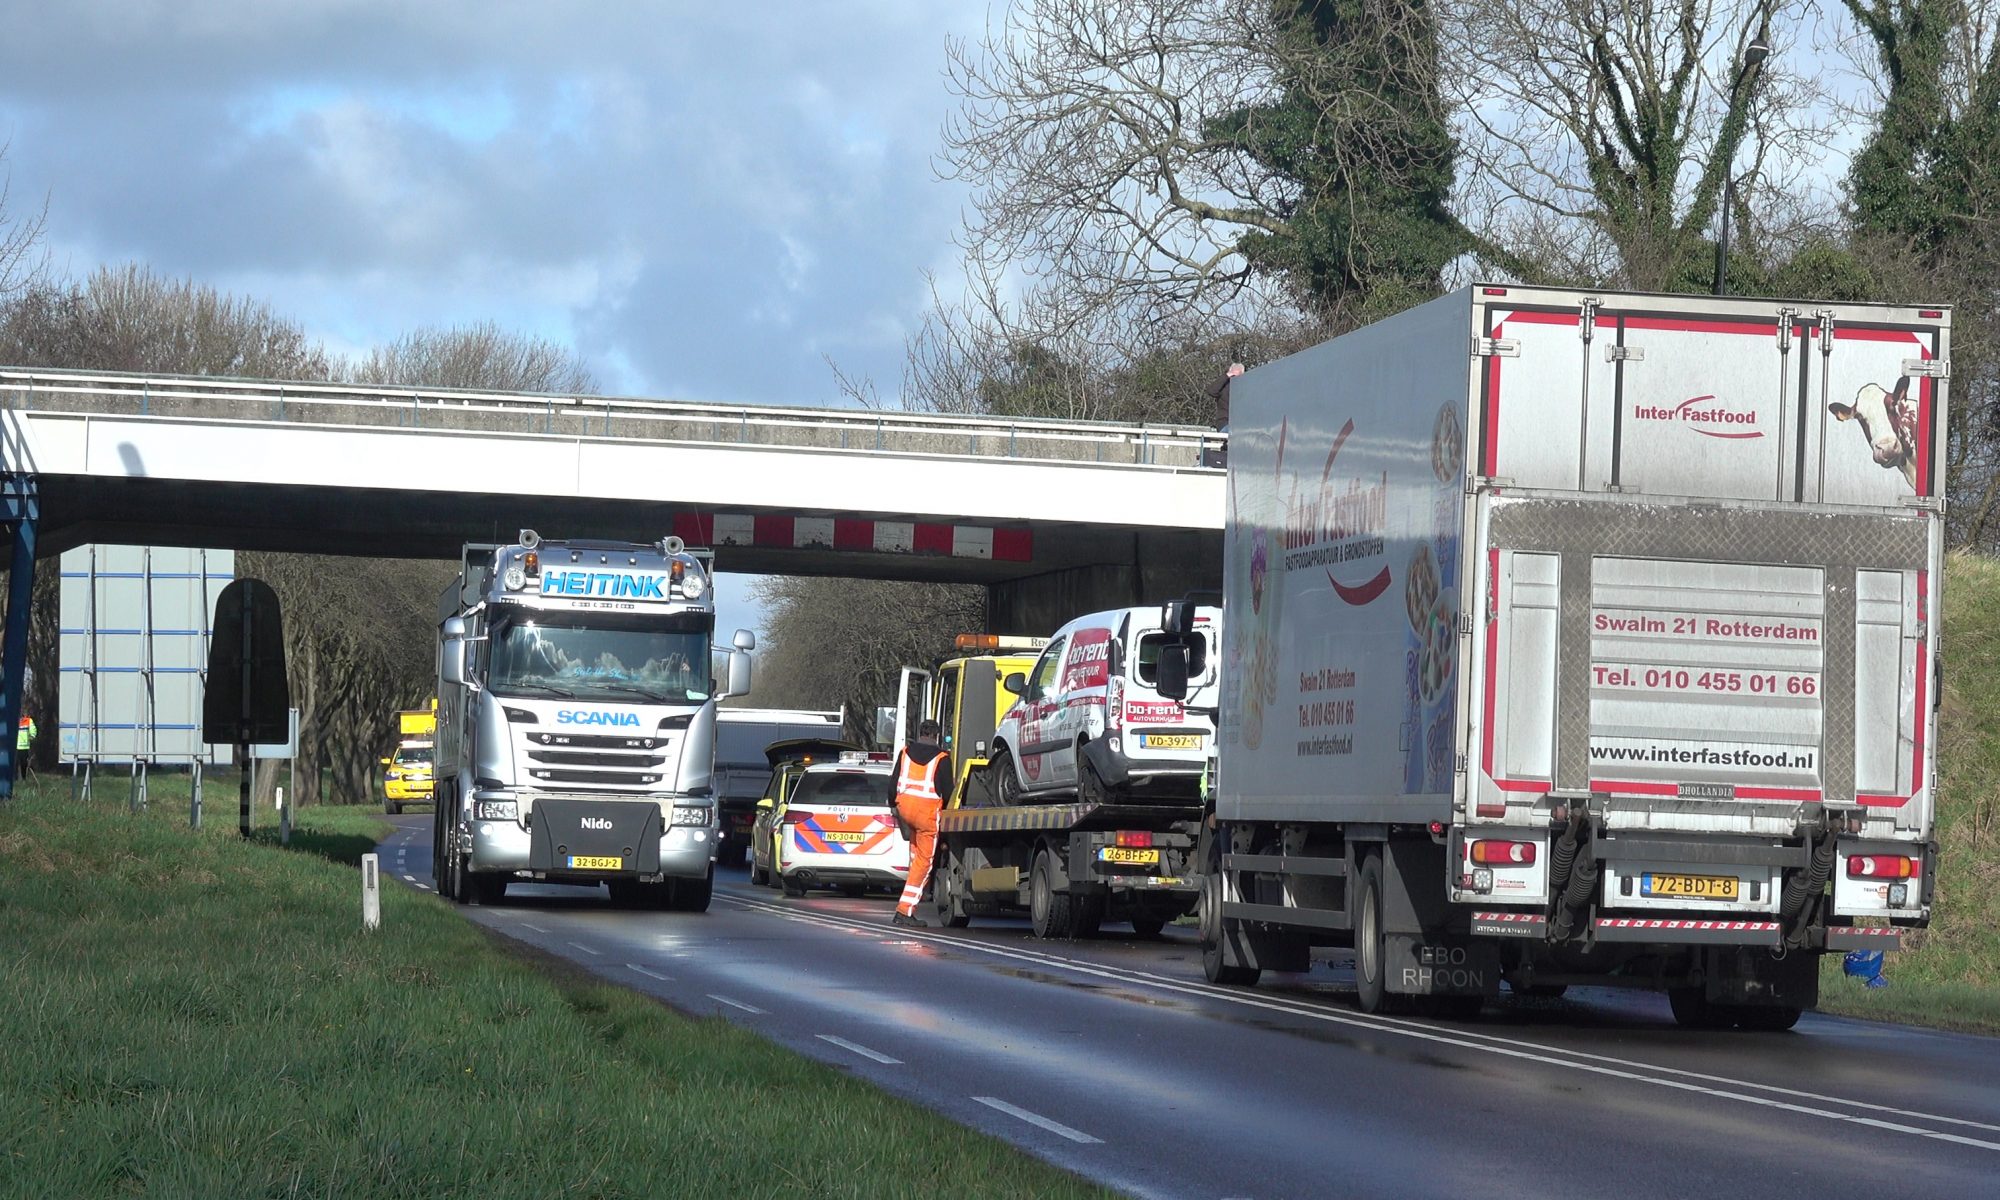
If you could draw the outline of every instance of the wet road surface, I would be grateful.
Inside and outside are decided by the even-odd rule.
[[[1171,1197],[1464,1196],[1781,1197],[2000,1196],[2000,1041],[1808,1014],[1791,1034],[1681,1031],[1660,996],[1595,989],[1557,1001],[1496,1001],[1476,1023],[1363,1015],[1339,963],[1237,989],[1207,984],[1189,929],[1143,940],[1117,927],[1078,943],[1035,940],[1022,922],[976,920],[969,930],[894,929],[889,901],[818,894],[792,900],[723,868],[707,914],[621,911],[601,889],[515,885],[502,906],[461,909],[469,919],[689,1012],[714,1014],[1132,1195]],[[385,876],[429,889],[429,814],[403,818],[382,849]]]

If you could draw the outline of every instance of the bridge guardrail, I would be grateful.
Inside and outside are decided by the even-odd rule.
[[[16,409],[212,419],[293,421],[312,424],[415,427],[711,444],[741,444],[1099,463],[1175,469],[1201,468],[1205,450],[1223,445],[1228,435],[1200,426],[1086,422],[884,410],[734,405],[610,396],[494,392],[195,376],[137,374],[0,367],[0,404]]]

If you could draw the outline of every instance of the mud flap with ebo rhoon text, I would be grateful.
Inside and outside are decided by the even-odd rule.
[[[1392,993],[1414,995],[1473,995],[1491,997],[1497,994],[1500,971],[1498,947],[1490,943],[1402,934],[1386,934],[1383,939],[1386,990]]]

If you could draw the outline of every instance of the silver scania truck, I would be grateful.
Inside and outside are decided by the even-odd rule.
[[[738,630],[726,656],[712,652],[715,614],[705,551],[692,551],[673,536],[651,545],[589,541],[547,541],[524,529],[513,546],[464,546],[460,574],[440,596],[434,876],[439,893],[462,903],[494,903],[512,881],[608,885],[613,902],[701,912],[709,906],[719,828],[711,780],[717,702],[750,689],[752,633]],[[718,659],[728,664],[722,689],[712,675]]]

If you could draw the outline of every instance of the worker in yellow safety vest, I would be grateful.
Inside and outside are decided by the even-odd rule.
[[[896,756],[895,765],[896,812],[912,845],[908,875],[892,922],[897,925],[921,926],[925,923],[915,916],[915,907],[922,897],[929,878],[935,851],[939,813],[944,800],[938,784],[951,780],[950,757],[941,742],[941,729],[936,721],[924,720],[918,725],[916,737]]]

